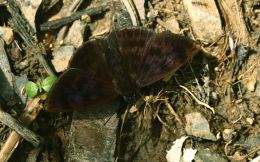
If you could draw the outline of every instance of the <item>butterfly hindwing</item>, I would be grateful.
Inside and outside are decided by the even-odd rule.
[[[58,112],[62,111],[83,110],[92,107],[100,105],[112,100],[119,95],[114,91],[114,87],[108,82],[103,81],[96,78],[90,77],[84,71],[77,69],[71,68],[64,73],[58,80],[51,90],[45,103],[45,110],[48,111]]]
[[[145,49],[144,54],[138,68],[137,78],[136,82],[138,87],[143,87],[151,84],[165,77],[171,73],[174,72],[184,64],[200,50],[200,46],[194,42],[194,41],[179,35],[173,34],[157,34],[149,39],[146,45]]]
[[[89,76],[97,78],[101,80],[105,80],[108,82],[112,80],[111,75],[110,69],[107,64],[106,58],[106,54],[107,54],[109,50],[108,49],[107,41],[103,39],[91,39],[78,48],[73,55],[69,63],[69,68],[75,68],[80,69],[87,73],[88,75]]]

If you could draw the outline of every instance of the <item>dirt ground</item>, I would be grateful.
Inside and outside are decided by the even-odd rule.
[[[73,0],[33,2],[29,1],[25,3],[13,0],[0,0],[0,26],[13,30],[13,37],[9,43],[5,39],[5,44],[1,50],[5,50],[8,60],[9,72],[15,76],[24,77],[28,81],[40,82],[49,75],[60,76],[63,71],[58,71],[56,66],[54,52],[69,44],[76,48],[83,42],[93,38],[104,38],[114,30],[131,25],[147,27],[158,33],[165,32],[171,32],[182,35],[194,40],[202,46],[199,53],[175,73],[170,76],[151,85],[140,89],[137,93],[138,99],[135,106],[123,105],[117,113],[118,125],[116,129],[115,146],[113,155],[114,161],[132,161],[137,162],[148,161],[152,162],[167,161],[177,162],[189,157],[195,162],[228,161],[235,162],[260,161],[260,53],[259,41],[260,35],[260,2],[256,0],[186,0],[167,0],[141,1],[128,0],[116,1],[105,0],[95,1],[83,1],[76,10],[94,9],[101,10],[85,14],[78,12],[78,18],[69,15]],[[28,124],[31,130],[41,136],[44,140],[40,147],[34,147],[28,140],[23,140],[9,150],[10,157],[2,161],[18,162],[36,162],[87,161],[85,160],[70,160],[71,151],[68,147],[70,143],[70,138],[73,134],[71,128],[76,116],[73,112],[52,113],[41,111],[45,100],[44,94],[40,94],[41,98],[37,102],[39,109]],[[25,102],[19,101],[13,104],[4,97],[5,94],[1,92],[0,104],[2,109],[21,121],[20,114],[31,98],[26,97]],[[0,136],[1,152],[12,131],[1,119],[0,126]],[[182,137],[186,138],[173,153],[169,151]],[[72,31],[71,26],[77,20],[84,28]],[[97,152],[98,161],[108,161]],[[185,154],[185,150],[194,150],[196,155]],[[76,40],[66,38],[73,32],[77,32],[73,36]],[[117,111],[119,104],[115,104],[112,113]],[[61,19],[52,24],[45,22]],[[75,132],[85,132],[81,128]],[[26,81],[21,83],[21,87],[25,86]],[[169,160],[169,156],[174,156],[173,160]],[[69,60],[65,55],[63,61]],[[7,63],[0,61],[1,66]],[[66,63],[58,63],[66,67]],[[106,120],[102,120],[102,124],[106,124]],[[61,18],[70,16],[67,20]],[[67,26],[67,31],[62,27]],[[15,91],[20,92],[21,88]]]

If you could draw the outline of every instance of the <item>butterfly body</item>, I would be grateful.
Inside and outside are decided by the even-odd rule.
[[[86,42],[80,47],[76,51],[70,60],[68,69],[58,80],[49,94],[45,106],[45,110],[50,111],[63,111],[80,110],[99,105],[109,101],[117,97],[118,94],[129,97],[139,88],[149,85],[163,78],[176,70],[185,63],[199,51],[200,46],[190,39],[174,34],[157,34],[148,29],[140,27],[132,27],[112,32],[106,39],[93,39]]]

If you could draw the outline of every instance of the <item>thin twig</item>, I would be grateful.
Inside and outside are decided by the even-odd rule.
[[[56,29],[62,26],[66,25],[75,21],[76,20],[81,18],[83,14],[84,15],[88,15],[91,16],[99,14],[109,9],[109,7],[107,6],[100,6],[102,7],[93,8],[86,10],[78,11],[74,13],[70,16],[66,17],[56,20],[46,22],[40,25],[40,30],[43,31],[54,29]]]
[[[132,3],[127,0],[122,0],[122,1],[125,6],[127,10],[130,15],[132,22],[133,26],[137,26],[138,24],[137,17],[136,19],[136,14],[134,8],[132,8],[131,4]]]
[[[164,101],[166,105],[170,111],[176,118],[178,122],[182,125],[184,125],[183,121],[181,119],[177,113],[176,113],[171,105],[168,100],[167,98],[165,101]]]
[[[184,89],[194,98],[197,103],[206,107],[211,110],[214,115],[215,113],[215,112],[214,108],[205,103],[202,102],[197,99],[187,88],[181,85],[179,85],[180,87]]]
[[[255,153],[260,150],[260,146],[253,151],[244,156],[241,157],[245,158],[249,158],[247,157]]]
[[[228,145],[232,143],[232,140],[231,140],[225,144],[224,151],[226,156],[228,157],[229,152],[228,149]]]
[[[242,119],[242,114],[240,114],[239,118],[237,120],[233,121],[231,125],[233,125]]]
[[[259,65],[260,61],[259,59],[258,61],[249,67],[247,71],[246,70],[243,74],[242,73],[240,77],[243,77],[246,73],[251,72],[252,72],[254,67],[257,66],[258,63]],[[235,83],[234,82],[234,84],[235,84]]]
[[[156,116],[161,123],[170,130],[171,130],[171,128],[167,123],[162,120],[158,113],[156,113]]]

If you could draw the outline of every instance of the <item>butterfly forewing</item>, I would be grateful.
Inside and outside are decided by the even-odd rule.
[[[108,62],[110,62],[110,67],[112,68],[113,78],[113,82],[117,90],[117,92],[123,95],[127,95],[132,93],[137,89],[136,82],[136,78],[137,68],[139,64],[145,49],[145,45],[151,36],[155,34],[154,32],[146,28],[136,27],[132,27],[130,28],[125,28],[121,30],[112,32],[107,38],[110,49],[111,54],[107,59]]]
[[[49,111],[58,112],[63,111],[82,110],[100,105],[112,100],[118,96],[114,89],[112,84],[96,78],[90,77],[84,71],[77,69],[71,68],[62,75],[54,86],[49,94],[47,99],[45,103],[45,110]]]
[[[144,54],[138,68],[137,78],[136,82],[138,87],[143,87],[151,84],[165,77],[171,73],[174,72],[184,64],[199,51],[200,46],[193,41],[187,38],[178,35],[172,34],[157,34],[149,39],[146,45],[145,49]]]

